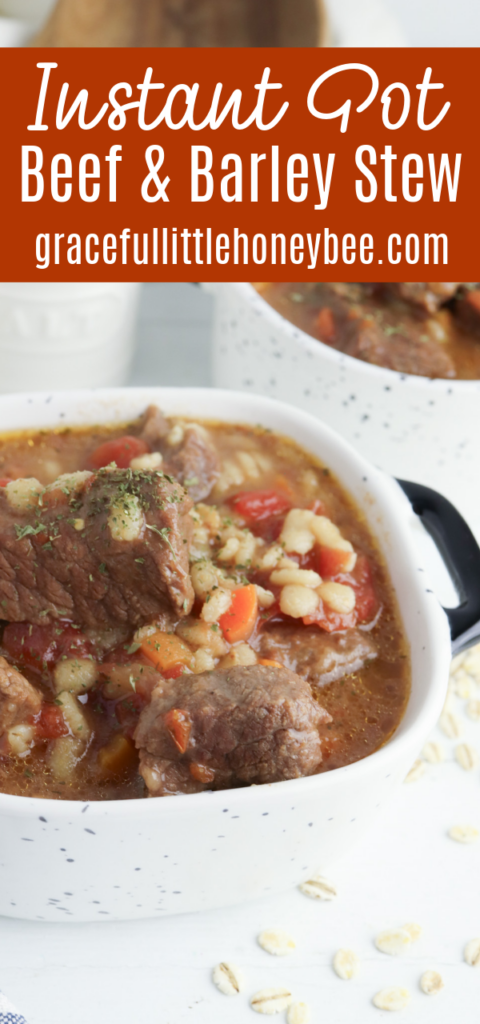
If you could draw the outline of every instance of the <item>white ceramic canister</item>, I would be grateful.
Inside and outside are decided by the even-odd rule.
[[[27,21],[34,25],[39,23],[49,15],[54,5],[55,0],[0,0],[0,15],[6,17],[23,21]]]
[[[47,18],[56,0],[0,0],[0,47],[14,47],[27,45],[29,39]]]
[[[140,285],[135,283],[0,283],[0,391],[49,390],[71,387],[95,387],[120,385],[126,382],[133,356]]]

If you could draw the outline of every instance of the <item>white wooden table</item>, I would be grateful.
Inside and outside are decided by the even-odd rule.
[[[403,786],[387,812],[366,839],[329,873],[338,888],[337,901],[328,903],[310,900],[297,891],[238,908],[156,921],[82,925],[48,925],[0,919],[0,984],[32,1024],[209,1024],[246,1024],[255,1021],[247,999],[260,988],[281,985],[291,987],[295,997],[310,1004],[313,1024],[372,1024],[386,1017],[371,1005],[372,995],[381,988],[399,984],[411,990],[411,1004],[403,1014],[410,1024],[451,1024],[456,1019],[472,1024],[479,1020],[480,971],[462,962],[464,943],[480,934],[480,843],[465,847],[447,838],[448,827],[462,822],[480,825],[479,772],[468,775],[453,761],[453,743],[442,738],[449,761],[429,767],[420,781]],[[405,957],[392,958],[377,951],[372,940],[380,930],[413,921],[423,926],[423,936]],[[242,966],[247,980],[246,993],[232,999],[219,994],[210,981],[211,966],[225,958]],[[261,929],[272,926],[289,930],[298,946],[288,958],[273,958],[259,948],[254,939]],[[350,982],[340,981],[331,968],[332,957],[339,947],[353,948],[362,959],[360,978]],[[422,971],[433,968],[441,972],[446,987],[438,996],[428,997],[418,989]],[[480,745],[480,727],[462,718],[471,741]]]

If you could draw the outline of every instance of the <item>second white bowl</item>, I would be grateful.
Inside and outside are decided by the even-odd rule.
[[[335,429],[376,465],[395,476],[415,480],[441,491],[457,506],[480,539],[480,381],[455,381],[406,375],[372,365],[339,352],[307,335],[279,314],[248,284],[207,285],[216,297],[214,336],[214,380],[216,385],[264,394],[293,404],[315,415]]]

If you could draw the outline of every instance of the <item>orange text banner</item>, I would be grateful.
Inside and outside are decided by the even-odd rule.
[[[1,195],[0,279],[4,281],[189,280],[465,280],[479,277],[477,226],[479,222],[477,116],[479,97],[477,49],[255,49],[107,49],[5,49],[0,51]]]

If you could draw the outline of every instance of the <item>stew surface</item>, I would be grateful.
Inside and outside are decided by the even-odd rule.
[[[153,406],[137,421],[127,425],[4,435],[0,440],[0,789],[11,794],[93,800],[166,795],[280,780],[326,771],[360,759],[383,745],[397,728],[407,704],[410,682],[409,656],[392,588],[368,526],[329,470],[291,441],[260,427],[168,420]]]
[[[254,285],[266,301],[288,320],[323,343],[364,361],[403,373],[437,378],[480,379],[480,289],[478,284],[463,283],[337,284],[322,283],[304,284],[275,283]]]

